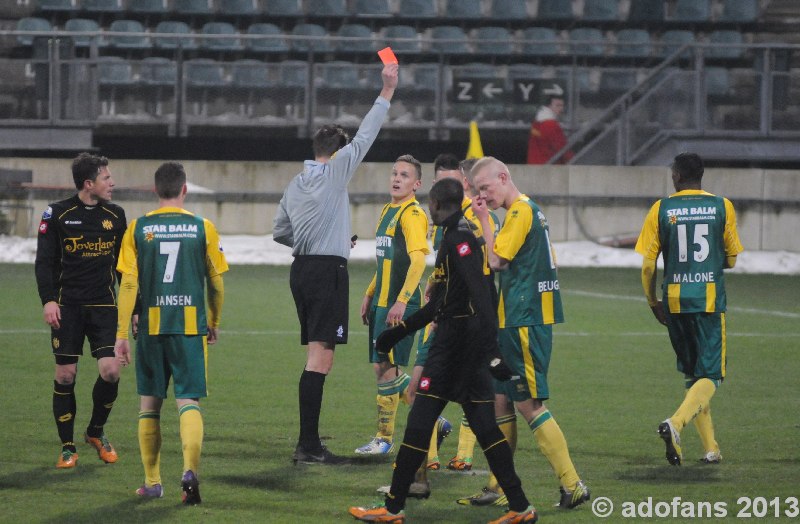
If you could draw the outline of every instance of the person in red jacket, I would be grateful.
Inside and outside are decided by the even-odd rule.
[[[544,164],[566,145],[567,141],[563,131],[558,121],[558,117],[564,110],[565,103],[563,97],[549,96],[546,104],[540,108],[531,127],[528,144],[527,164]],[[567,163],[574,155],[572,151],[568,151],[554,162],[558,164]]]

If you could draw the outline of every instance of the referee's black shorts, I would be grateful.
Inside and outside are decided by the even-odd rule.
[[[290,286],[296,307],[301,329],[301,344],[306,345],[310,342],[323,342],[333,345],[347,343],[349,307],[349,279],[346,259],[336,256],[310,255],[298,255],[292,262],[290,274]]]

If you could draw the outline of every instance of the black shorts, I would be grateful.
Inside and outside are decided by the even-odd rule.
[[[332,345],[347,343],[348,332],[349,300],[349,278],[346,259],[335,256],[323,256],[307,255],[295,257],[290,270],[290,286],[296,307],[301,329],[301,344],[306,345],[311,341],[328,343]]]
[[[492,378],[488,368],[490,346],[497,343],[495,338],[486,334],[494,331],[484,329],[477,316],[442,320],[437,324],[435,336],[422,372],[418,387],[419,394],[428,395],[459,403],[494,401],[494,392]]]
[[[95,358],[114,357],[114,348],[116,336],[117,318],[117,306],[60,305],[61,318],[59,329],[51,328],[51,345],[58,363],[65,363],[76,362],[77,357],[83,354],[84,339],[88,337],[91,353]],[[75,357],[72,359],[63,357]]]

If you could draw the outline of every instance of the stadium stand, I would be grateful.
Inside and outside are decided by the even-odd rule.
[[[259,53],[284,53],[289,51],[289,46],[283,33],[279,27],[271,23],[254,23],[249,26],[247,30],[247,35],[260,35],[265,37],[263,38],[246,39],[246,45],[249,50]]]

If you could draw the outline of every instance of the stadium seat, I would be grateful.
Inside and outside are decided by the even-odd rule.
[[[720,97],[729,94],[731,86],[729,72],[726,68],[720,67],[707,67],[704,71],[706,92],[709,97]]]
[[[493,0],[491,6],[489,15],[491,19],[509,21],[523,21],[529,18],[526,1],[517,0]]]
[[[411,53],[413,54],[421,52],[421,44],[418,33],[413,27],[406,25],[390,25],[385,28],[382,38],[388,46],[391,46],[394,51],[399,54],[406,53]]]
[[[280,63],[280,82],[282,86],[296,88],[300,87],[305,88],[308,82],[309,65],[306,61],[288,60]]]
[[[208,116],[208,101],[210,97],[219,93],[221,89],[225,88],[227,83],[222,64],[213,60],[205,59],[194,59],[184,62],[185,72],[187,102],[192,105],[194,116]]]
[[[173,36],[159,36],[153,38],[154,47],[161,49],[177,49],[179,46],[184,49],[189,50],[197,49],[197,42],[193,37],[189,38],[180,38]],[[162,34],[183,35],[191,35],[193,34],[186,23],[181,21],[163,21],[158,23],[153,32]]]
[[[147,85],[174,86],[177,81],[177,63],[163,57],[148,57],[143,59],[140,65],[140,80]]]
[[[345,0],[306,0],[306,11],[308,16],[319,17],[343,17],[347,16],[346,4]]]
[[[292,50],[302,52],[314,51],[315,52],[329,52],[333,51],[333,47],[328,37],[328,33],[322,26],[315,24],[302,23],[295,26],[292,31],[292,35],[298,37],[311,37],[309,38],[301,38],[293,39],[290,43]]]
[[[472,35],[472,39],[476,49],[480,48],[482,52],[488,55],[510,55],[514,53],[514,43],[513,38],[509,30],[503,27],[484,26],[475,29]]]
[[[230,38],[205,38],[200,41],[201,48],[210,51],[239,51],[243,49],[240,38],[238,38],[239,34],[232,24],[224,22],[209,22],[204,24],[201,30],[201,34],[210,36],[219,35],[223,35],[230,36]]]
[[[539,0],[537,16],[537,20],[542,21],[565,21],[573,19],[572,0]]]
[[[166,15],[167,11],[167,0],[135,0],[128,3],[128,10],[132,13],[147,15]]]
[[[481,0],[447,0],[447,1],[443,15],[449,19],[468,19],[472,20],[479,19],[483,17],[481,5]]]
[[[355,0],[352,5],[351,15],[363,18],[390,18],[392,14],[389,3],[389,0]]]
[[[217,0],[220,15],[233,16],[253,17],[259,14],[257,0]]]
[[[679,22],[706,22],[710,20],[711,11],[710,0],[677,0],[675,4],[675,9],[671,20]]]
[[[131,35],[125,33],[145,33],[145,30],[141,23],[135,20],[114,20],[109,27],[110,36],[109,37],[109,44],[113,47],[121,49],[150,49],[151,45],[149,37],[145,35]]]
[[[759,9],[758,0],[723,0],[723,6],[721,14],[718,21],[723,22],[749,23],[757,21],[759,14]]]
[[[275,84],[270,74],[270,69],[267,63],[256,60],[246,59],[237,60],[232,63],[232,84],[237,87],[246,88],[261,88],[268,87]]]
[[[671,30],[665,32],[661,37],[661,55],[665,57],[670,55],[677,51],[681,47],[686,44],[695,43],[695,35],[692,31],[684,30]],[[688,49],[685,53],[681,54],[681,58],[687,58],[691,56],[691,51]]]
[[[298,17],[303,16],[303,12],[301,8],[299,0],[266,0],[266,4],[264,10],[266,15],[292,17]]]
[[[376,51],[377,49],[373,40],[373,34],[370,28],[362,24],[343,24],[339,29],[337,37],[358,38],[358,40],[341,40],[336,42],[336,47],[339,52],[356,52],[371,53]]]
[[[96,32],[100,32],[100,27],[98,22],[92,19],[73,18],[66,21],[63,30],[77,33]],[[93,39],[95,39],[98,47],[103,47],[107,44],[105,40],[102,36],[97,36],[93,37],[89,35],[75,35],[71,37],[76,47],[90,47]]]
[[[618,20],[619,16],[619,0],[584,0],[584,10],[581,20],[595,22],[613,22]]]
[[[431,31],[431,37],[432,41],[429,48],[431,52],[455,55],[456,54],[466,54],[470,53],[467,36],[463,30],[457,26],[445,25],[447,26],[436,26]]]
[[[25,17],[18,20],[16,26],[16,31],[52,31],[52,25],[48,20],[36,17]],[[31,46],[35,37],[32,35],[17,35],[17,44],[23,46]]]
[[[117,91],[132,87],[135,83],[133,77],[133,69],[131,63],[118,57],[104,57],[97,62],[97,77],[101,115],[108,116],[112,116],[117,113],[116,109],[118,100]]]
[[[628,21],[634,23],[656,23],[663,22],[665,17],[665,5],[664,0],[637,0],[630,3],[628,15]]]
[[[610,96],[615,98],[620,96],[632,88],[637,84],[637,71],[632,69],[626,69],[622,70],[605,70],[601,71],[599,91],[602,95]]]
[[[269,23],[254,23],[249,26],[246,34],[253,35],[263,35],[272,37],[273,38],[253,39],[246,39],[246,45],[251,51],[262,52],[288,52],[289,46],[281,30],[276,25]]]
[[[740,31],[732,30],[720,30],[711,32],[708,42],[716,45],[705,50],[706,57],[713,58],[733,59],[740,58],[743,54],[743,47],[738,47],[738,45],[743,43],[743,36]]]
[[[112,13],[119,13],[123,12],[122,0],[81,0],[81,9],[91,14]]]
[[[596,28],[581,27],[573,29],[569,31],[569,47],[570,53],[581,56],[602,56],[604,53],[605,40],[602,31]]]
[[[357,87],[359,84],[359,77],[357,69],[353,63],[344,61],[332,61],[320,65],[323,69],[324,86],[341,89]]]
[[[45,12],[58,12],[70,14],[77,13],[78,9],[76,0],[38,0],[38,11]]]
[[[623,29],[616,33],[616,40],[617,44],[614,48],[614,55],[621,57],[649,57],[652,53],[652,44],[650,34],[647,30],[641,29]]]
[[[556,31],[547,27],[532,27],[524,29],[522,35],[521,50],[522,54],[527,55],[549,56],[558,55],[560,50],[560,42]]]
[[[433,18],[438,16],[437,8],[434,0],[400,0],[398,15],[401,18],[415,18],[419,19],[428,18]]]
[[[213,14],[212,6],[210,0],[174,0],[174,10],[181,15],[207,15],[209,16]]]

